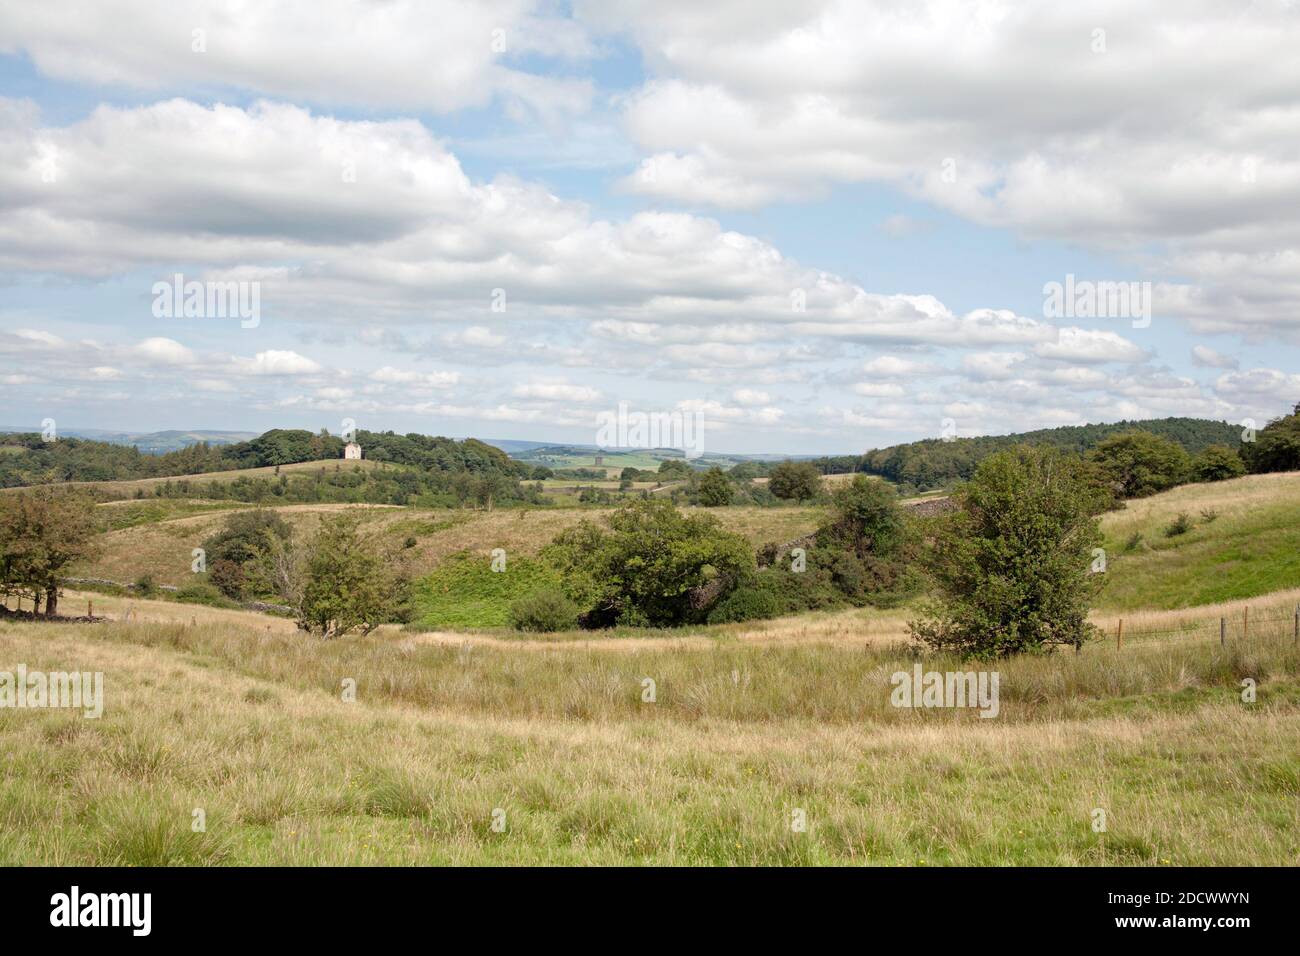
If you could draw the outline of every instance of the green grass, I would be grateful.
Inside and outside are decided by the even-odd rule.
[[[1274,480],[1271,494],[1259,494],[1258,480],[1274,476],[1260,476],[1235,482],[1190,486],[1129,505],[1128,509],[1103,521],[1108,564],[1106,582],[1097,606],[1116,610],[1183,608],[1260,596],[1275,591],[1300,587],[1300,485]],[[1179,513],[1187,513],[1193,523],[1191,530],[1171,537],[1165,533]]]
[[[464,553],[449,558],[432,573],[417,582],[414,590],[415,626],[429,628],[487,628],[509,626],[509,612],[513,602],[537,590],[559,588],[559,578],[539,561],[522,557],[508,558],[503,572],[492,572],[490,558]]]
[[[96,515],[102,523],[103,531],[113,531],[211,512],[243,509],[254,506],[240,502],[200,501],[180,499],[154,499],[120,502],[98,505]]]
[[[886,703],[890,670],[911,665],[906,652],[864,652],[860,647],[660,649],[638,653],[441,647],[376,636],[327,642],[230,626],[0,624],[0,668],[101,670],[107,675],[104,718],[92,722],[58,711],[0,710],[0,865],[644,864],[731,865],[854,864],[897,865],[1288,865],[1300,854],[1297,657],[1289,642],[1266,638],[1223,651],[1214,644],[1178,644],[1010,661],[1002,666],[1003,716],[987,722],[962,713],[894,710]],[[1260,678],[1259,702],[1241,703],[1234,686],[1243,672]],[[639,682],[647,673],[658,677],[658,701],[642,703]],[[357,680],[357,701],[342,701],[338,687],[345,676]],[[1107,833],[1091,831],[1092,812],[1106,809]],[[795,809],[807,814],[807,832],[789,826]],[[206,832],[190,828],[196,808],[206,815]],[[507,814],[503,832],[491,829],[497,808]]]

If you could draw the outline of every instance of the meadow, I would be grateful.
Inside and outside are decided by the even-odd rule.
[[[107,704],[99,721],[57,711],[0,710],[0,738],[8,761],[0,790],[0,864],[405,864],[476,863],[985,865],[990,864],[1289,864],[1300,850],[1296,795],[1300,785],[1300,654],[1285,633],[1258,633],[1248,642],[1161,641],[1117,651],[1109,647],[1001,663],[1002,710],[992,721],[961,711],[901,710],[888,705],[889,673],[911,668],[912,655],[891,641],[779,648],[716,635],[697,647],[664,642],[616,653],[557,642],[538,654],[492,645],[430,641],[392,631],[322,644],[279,629],[268,632],[250,616],[213,623],[1,624],[0,665],[104,672]],[[1243,676],[1260,682],[1255,703],[1239,698]],[[1097,808],[1107,815],[1105,833],[1091,827]],[[204,810],[205,832],[192,830],[195,809]],[[647,676],[656,682],[654,703],[644,700]],[[345,700],[344,680],[356,681],[355,701]]]

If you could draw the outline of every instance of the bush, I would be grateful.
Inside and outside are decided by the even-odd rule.
[[[1208,482],[1225,480],[1242,476],[1246,473],[1246,466],[1240,455],[1225,445],[1212,445],[1205,448],[1194,460],[1192,466],[1192,476],[1196,482]]]
[[[709,614],[707,623],[716,624],[777,617],[780,612],[777,598],[770,592],[753,587],[740,587],[716,604]]]
[[[176,600],[181,602],[216,607],[231,608],[240,606],[225,596],[216,588],[210,584],[202,582],[196,582],[180,587],[173,595]]]
[[[1175,537],[1189,532],[1193,527],[1193,523],[1188,514],[1184,512],[1178,514],[1174,521],[1169,524],[1164,530],[1166,537]]]
[[[733,492],[732,484],[720,468],[715,466],[706,471],[700,480],[698,494],[699,503],[705,507],[716,507],[730,504]]]
[[[514,602],[510,609],[510,625],[519,631],[536,632],[552,632],[573,629],[577,626],[578,607],[566,597],[557,591],[548,590],[535,592]]]
[[[137,594],[146,597],[151,597],[156,594],[158,589],[154,578],[151,573],[146,572],[138,577],[135,582],[135,590]]]
[[[772,468],[767,486],[775,496],[782,499],[800,501],[813,499],[819,496],[822,490],[821,473],[816,466],[806,462],[783,461]]]
[[[541,554],[563,578],[565,592],[583,611],[583,624],[598,627],[635,621],[656,627],[704,620],[710,605],[732,588],[752,577],[756,569],[753,551],[744,537],[723,529],[712,515],[683,515],[671,502],[660,499],[638,499],[624,505],[607,518],[609,531],[586,521],[561,533]]]

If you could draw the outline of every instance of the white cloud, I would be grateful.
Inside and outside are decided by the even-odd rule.
[[[139,356],[150,362],[166,365],[193,365],[197,359],[191,350],[172,339],[161,337],[153,337],[142,341],[134,347],[134,352]]]
[[[236,357],[232,364],[232,370],[247,375],[295,376],[319,374],[325,370],[320,364],[291,350],[268,350],[257,353],[252,359]]]
[[[1207,368],[1234,369],[1239,368],[1239,361],[1233,357],[1225,355],[1203,345],[1197,345],[1192,348],[1192,358],[1195,365]]]
[[[561,382],[534,382],[517,384],[511,392],[515,397],[582,404],[587,404],[601,400],[601,394],[597,389]]]
[[[584,27],[529,0],[445,0],[435,5],[413,2],[359,4],[337,0],[285,0],[272,4],[185,0],[165,6],[143,0],[114,0],[87,6],[66,0],[12,0],[0,7],[0,53],[26,52],[43,73],[62,80],[148,90],[195,86],[234,88],[322,103],[447,111],[488,105],[495,97],[551,120],[586,110],[591,96],[591,82],[526,71],[511,65],[526,55],[584,60],[595,52]]]
[[[764,391],[748,388],[742,388],[732,391],[732,398],[738,404],[744,406],[758,406],[769,405],[772,400],[771,395]]]
[[[1054,342],[1044,342],[1034,346],[1034,353],[1044,358],[1064,361],[1097,363],[1116,362],[1138,362],[1147,357],[1148,353],[1136,344],[1113,332],[1072,327],[1060,329],[1059,338]]]

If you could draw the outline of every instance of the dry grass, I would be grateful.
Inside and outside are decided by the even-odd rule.
[[[399,550],[410,574],[426,574],[449,555],[462,551],[488,556],[494,548],[504,548],[511,556],[533,556],[562,531],[585,519],[599,522],[614,509],[552,508],[482,511],[460,510],[424,510],[375,505],[307,504],[274,508],[301,534],[309,534],[323,513],[351,508],[363,514],[370,530],[380,535],[393,550]],[[158,584],[183,585],[191,579],[191,552],[224,523],[227,515],[215,512],[149,523],[104,534],[101,552],[94,561],[80,563],[70,571],[71,576],[103,578],[129,584],[147,572]],[[814,530],[824,517],[821,510],[814,507],[686,509],[714,514],[726,528],[745,536],[753,544],[788,541]],[[406,537],[417,539],[415,548],[400,549]]]
[[[228,482],[242,477],[257,478],[275,477],[279,474],[310,473],[321,469],[347,471],[356,471],[406,467],[389,463],[367,460],[355,460],[330,459],[324,460],[179,476],[92,482],[82,481],[60,483],[60,487],[91,488],[113,495],[129,497],[141,490],[147,493],[160,484],[187,482],[194,486],[215,482]],[[13,491],[18,489],[0,489],[0,491]]]
[[[228,626],[0,624],[0,667],[97,670],[107,675],[106,715],[93,722],[55,711],[1,711],[0,864],[404,864],[443,863],[756,864],[1294,864],[1300,851],[1297,659],[1281,642],[1221,653],[1214,648],[1151,648],[1122,658],[1109,653],[1010,662],[1003,671],[1003,716],[985,722],[965,713],[896,711],[884,704],[886,674],[908,660],[846,648],[659,650],[617,659],[570,647],[541,656],[508,649],[423,648],[396,637],[321,643]],[[1246,706],[1235,695],[1239,673],[1260,675],[1260,701]],[[640,679],[658,674],[657,703],[641,703]],[[1108,832],[1095,834],[1090,825],[1096,807],[1108,811]],[[357,702],[340,699],[342,677],[357,679]],[[191,831],[193,809],[206,812],[207,832]],[[807,813],[807,833],[790,828],[796,808]],[[503,833],[490,827],[497,807],[507,814]]]

